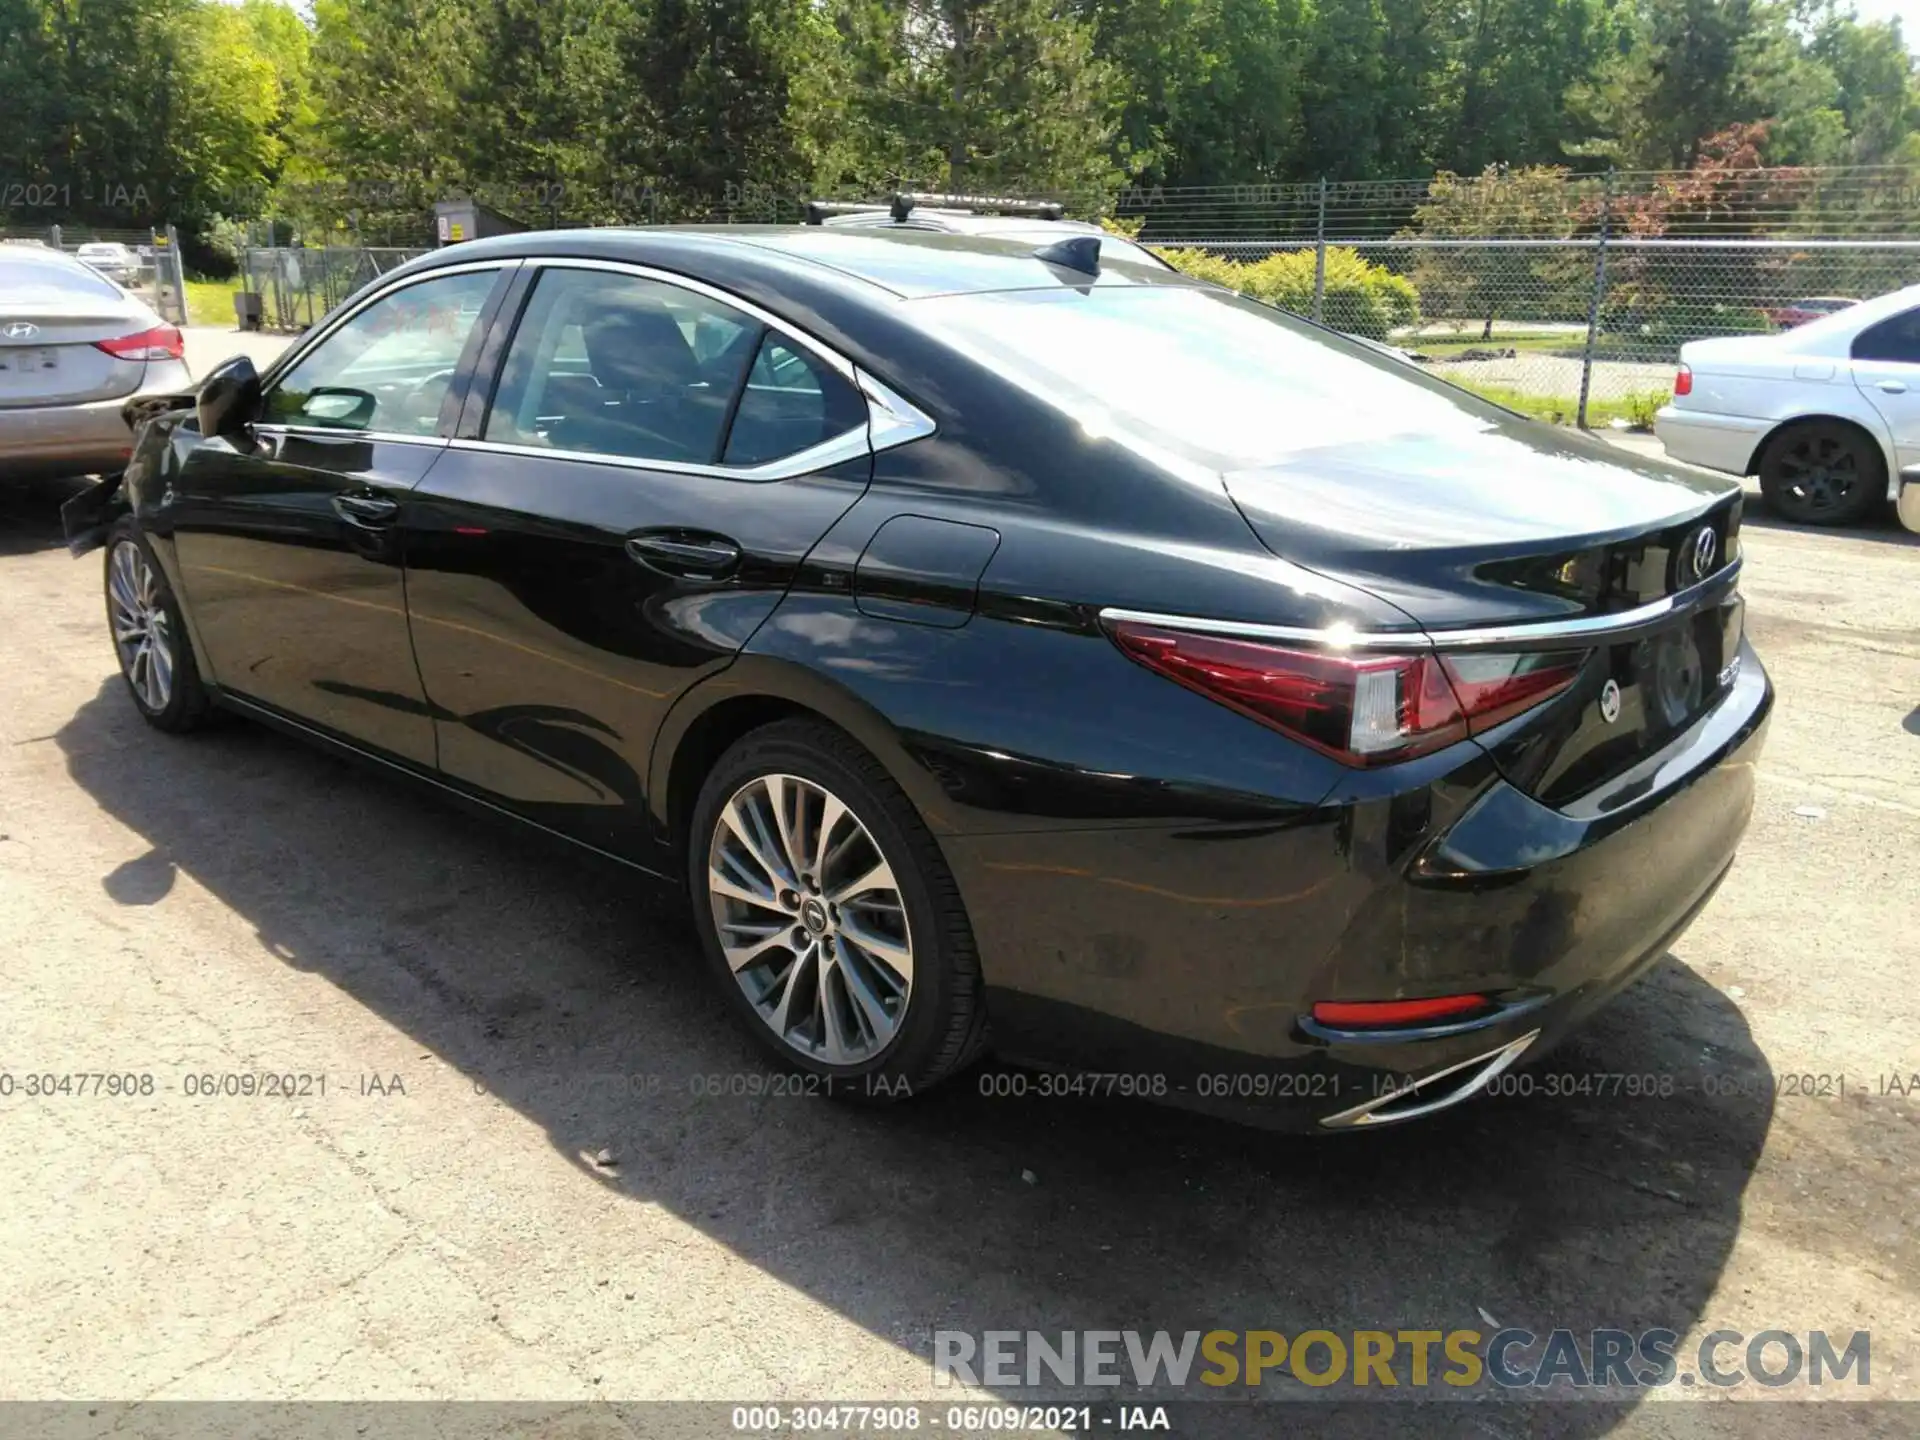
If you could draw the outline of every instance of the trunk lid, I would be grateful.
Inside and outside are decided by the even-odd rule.
[[[1548,650],[1578,663],[1573,682],[1556,697],[1481,736],[1511,782],[1556,807],[1587,796],[1671,740],[1712,706],[1732,682],[1741,633],[1741,604],[1727,568],[1738,558],[1741,493],[1736,483],[1700,479],[1662,462],[1632,457],[1585,437],[1562,436],[1517,422],[1437,435],[1402,433],[1302,449],[1269,466],[1226,475],[1227,490],[1267,549],[1393,602],[1447,650],[1450,632],[1585,621],[1600,625],[1629,611],[1654,612],[1631,631],[1555,642],[1480,643],[1459,651],[1453,662],[1496,678],[1504,656]]]
[[[145,377],[145,361],[122,360],[98,348],[96,341],[115,339],[148,328],[137,314],[108,302],[97,308],[26,302],[0,296],[0,408],[78,404],[114,399],[133,393]]]

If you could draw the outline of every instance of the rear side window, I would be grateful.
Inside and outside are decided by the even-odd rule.
[[[1860,360],[1920,364],[1920,307],[1889,318],[1869,327],[1856,336],[1852,346],[1852,358]]]
[[[866,408],[850,384],[805,350],[771,331],[761,341],[739,402],[723,457],[725,464],[747,466],[765,463],[812,447],[865,424]]]
[[[668,282],[610,271],[553,267],[542,272],[513,338],[482,436],[487,441],[645,461],[750,467],[792,455],[865,424],[866,409],[850,384],[798,344],[724,302]]]
[[[714,463],[719,456],[730,407],[761,333],[758,322],[722,303],[662,281],[598,270],[554,268],[542,272],[515,332],[482,436],[487,441],[630,458],[688,463]]]

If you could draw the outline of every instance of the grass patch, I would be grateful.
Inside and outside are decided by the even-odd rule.
[[[1484,398],[1529,417],[1555,424],[1570,425],[1577,422],[1578,396],[1543,396],[1500,385],[1478,383],[1445,377]],[[1615,397],[1589,397],[1587,417],[1590,428],[1608,427],[1617,419],[1625,420],[1632,429],[1650,431],[1656,411],[1671,400],[1671,392],[1664,388]]]
[[[186,299],[189,325],[237,327],[232,297],[242,288],[242,282],[237,278],[227,280],[190,279],[186,281]]]

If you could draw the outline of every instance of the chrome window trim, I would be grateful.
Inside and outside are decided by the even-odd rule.
[[[649,459],[603,453],[475,439],[455,439],[447,443],[452,449],[483,453],[494,453],[599,464],[635,470],[690,475],[749,482],[766,482],[795,478],[869,454],[867,426],[857,426],[842,434],[784,458],[751,467]]]
[[[869,405],[867,422],[801,451],[753,466],[650,459],[473,438],[451,440],[449,448],[614,465],[622,468],[762,483],[792,479],[931,435],[937,427],[930,417],[845,357],[787,321],[726,290],[683,275],[634,262],[566,257],[529,257],[523,262],[536,271],[550,268],[598,271],[629,275],[697,293],[744,314],[808,352],[855,387]]]
[[[321,326],[279,357],[268,369],[261,379],[262,403],[287,373],[359,313],[389,296],[414,285],[446,276],[490,270],[511,271],[526,263],[518,258],[484,260],[429,268],[403,277],[391,284],[383,285],[324,321]]]
[[[871,451],[877,453],[932,435],[938,429],[933,419],[862,369],[856,366],[854,370],[855,382],[869,402],[869,439]]]
[[[1531,649],[1559,642],[1585,642],[1630,633],[1695,608],[1734,586],[1744,559],[1738,556],[1711,577],[1681,591],[1627,611],[1604,615],[1486,627],[1453,629],[1363,630],[1348,626],[1300,627],[1217,620],[1109,607],[1098,611],[1103,624],[1126,622],[1233,638],[1278,641],[1328,649],[1451,650],[1522,647]]]
[[[258,434],[306,436],[409,444],[442,448],[448,443],[445,437],[434,435],[412,435],[394,432],[349,429],[342,427],[295,425],[276,422],[258,422],[252,428]]]

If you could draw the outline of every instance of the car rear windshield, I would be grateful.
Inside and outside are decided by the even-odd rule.
[[[1216,470],[1229,471],[1262,467],[1308,449],[1407,434],[1433,435],[1487,430],[1510,416],[1458,388],[1423,375],[1411,363],[1260,304],[1216,290],[1178,286],[1110,286],[949,295],[914,302],[933,328],[976,358],[1066,411],[1091,434],[1131,438]]]
[[[25,303],[61,303],[76,299],[115,300],[122,298],[122,292],[95,272],[80,265],[52,262],[38,258],[15,258],[0,251],[0,295],[5,301]]]

